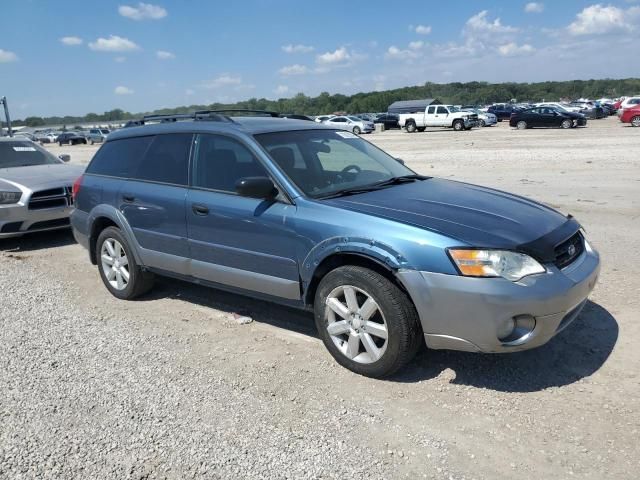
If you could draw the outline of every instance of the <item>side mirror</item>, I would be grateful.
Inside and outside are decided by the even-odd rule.
[[[61,154],[57,157],[64,162],[69,162],[71,158],[69,154]]]
[[[273,198],[279,193],[270,177],[245,177],[238,180],[235,185],[236,191],[239,195],[252,198],[264,199]]]
[[[403,165],[405,165],[405,161],[404,160],[400,158],[396,158],[396,161]]]

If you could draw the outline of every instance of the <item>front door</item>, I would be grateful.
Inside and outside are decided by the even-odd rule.
[[[186,207],[188,238],[191,260],[191,275],[209,281],[292,300],[300,299],[299,273],[295,253],[295,234],[290,228],[291,218],[295,213],[295,206],[285,201],[256,199],[239,196],[235,191],[235,182],[244,177],[269,176],[265,168],[250,149],[239,140],[222,135],[202,134],[195,138],[191,187],[188,193]]]

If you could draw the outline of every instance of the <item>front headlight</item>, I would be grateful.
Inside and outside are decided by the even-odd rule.
[[[21,198],[22,194],[21,192],[6,192],[0,191],[0,205],[14,204],[19,202],[20,198]]]
[[[477,277],[502,277],[511,281],[517,281],[526,276],[546,272],[545,268],[539,263],[528,255],[516,252],[500,250],[460,249],[449,249],[448,251],[452,259],[460,271],[462,275]]]

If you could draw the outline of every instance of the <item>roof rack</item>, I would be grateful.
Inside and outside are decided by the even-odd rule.
[[[236,113],[258,113],[266,115],[275,118],[280,118],[281,114],[278,112],[265,110],[251,109],[219,109],[217,110],[204,110],[195,112],[196,115],[201,114],[213,114]]]

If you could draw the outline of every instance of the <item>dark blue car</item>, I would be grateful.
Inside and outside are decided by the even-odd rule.
[[[75,237],[85,247],[110,293],[121,299],[131,299],[151,289],[155,275],[171,276],[315,311],[318,333],[337,362],[358,373],[374,377],[388,376],[407,363],[425,341],[429,348],[489,352],[512,352],[544,344],[577,317],[595,284],[599,269],[599,256],[586,240],[578,222],[534,201],[487,188],[419,175],[394,158],[352,133],[305,121],[266,117],[230,117],[217,113],[202,112],[124,129],[110,134],[74,188],[76,207],[71,219]]]

